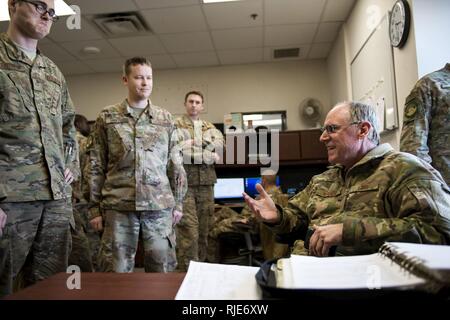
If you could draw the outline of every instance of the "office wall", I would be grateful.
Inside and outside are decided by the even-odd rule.
[[[330,104],[330,90],[326,60],[315,60],[303,61],[299,60],[273,63],[201,68],[166,70],[154,70],[154,82],[155,92],[151,98],[154,103],[166,108],[172,112],[178,112],[183,103],[182,98],[178,106],[166,106],[161,102],[168,101],[162,95],[169,90],[157,91],[158,85],[167,88],[187,88],[194,84],[198,84],[207,89],[206,105],[207,111],[202,117],[213,122],[223,122],[223,114],[232,112],[282,110],[287,110],[288,130],[296,130],[308,128],[300,121],[299,112],[299,103],[308,96],[318,98],[328,109]],[[121,74],[105,74],[68,76],[67,80],[72,98],[76,106],[77,112],[84,114],[93,121],[104,106],[115,103],[124,99],[127,93],[121,82]]]
[[[341,97],[346,97],[351,98],[351,83],[347,82],[348,86],[346,89],[340,84],[347,79],[351,79],[349,68],[351,62],[380,20],[392,7],[396,0],[358,0],[347,21],[343,26],[341,33],[334,45],[330,55],[327,60],[327,69],[337,71],[329,74],[330,80],[330,92],[332,92],[331,101],[337,101],[342,100]],[[398,150],[403,114],[403,110],[405,99],[414,85],[418,78],[418,72],[416,50],[416,45],[413,19],[408,40],[402,49],[394,48],[394,62],[395,82],[399,120],[399,128],[382,136],[382,142],[389,142],[394,148]],[[412,0],[408,0],[411,8],[413,11]],[[345,67],[337,66],[345,61]]]
[[[446,0],[414,0],[412,4],[413,16],[415,27],[416,48],[418,69],[418,77],[421,77],[431,72],[442,68],[445,64],[450,62],[450,1]]]
[[[339,102],[349,100],[351,99],[351,94],[350,85],[351,87],[349,65],[346,60],[345,37],[345,29],[341,28],[337,38],[328,58],[327,63],[327,67],[330,85],[330,92],[331,104],[333,105]]]

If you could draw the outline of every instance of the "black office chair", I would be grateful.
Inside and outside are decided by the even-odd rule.
[[[224,232],[218,235],[219,253],[220,258],[218,262],[225,264],[231,264],[253,266],[260,266],[263,261],[262,250],[259,239],[259,234],[252,233],[248,231],[244,231],[240,232]]]

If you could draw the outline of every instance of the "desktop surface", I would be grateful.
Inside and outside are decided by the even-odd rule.
[[[81,289],[73,289],[71,290],[67,288],[67,281],[71,274],[63,273],[59,273],[52,276],[5,298],[7,300],[173,300],[175,297],[186,273],[138,273],[81,273]]]

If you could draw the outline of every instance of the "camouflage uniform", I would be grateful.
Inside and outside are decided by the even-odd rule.
[[[276,235],[264,223],[260,222],[259,225],[259,231],[261,243],[264,259],[268,260],[270,259],[282,257],[288,254],[289,250],[288,245],[279,243],[276,240]],[[282,193],[281,189],[278,186],[267,191],[275,203],[281,207],[287,206],[288,201],[288,196]],[[252,213],[252,218],[255,219],[254,215]],[[249,212],[251,211],[246,207]]]
[[[88,139],[81,134],[77,130],[76,135],[79,147],[79,161],[81,172],[79,179],[72,184],[72,190],[73,212],[75,223],[75,230],[72,231],[72,250],[69,259],[69,265],[78,265],[83,272],[92,272],[94,268],[94,264],[98,252],[99,240],[99,236],[97,232],[93,230],[89,223],[88,214],[88,203],[82,191],[83,180],[83,173],[86,167],[87,158],[86,154]]]
[[[214,212],[214,197],[213,190],[216,179],[213,156],[213,152],[223,148],[223,136],[215,127],[212,123],[204,120],[199,120],[199,125],[195,125],[187,115],[184,115],[180,118],[176,119],[175,124],[179,131],[180,141],[194,140],[194,146],[187,146],[183,148],[184,166],[187,176],[189,187],[183,205],[184,208],[183,217],[176,227],[177,241],[177,250],[178,270],[182,271],[186,271],[190,260],[199,261],[206,261],[208,242],[208,232],[210,228],[210,219]]]
[[[280,212],[282,221],[277,225],[270,225],[273,231],[281,234],[300,230],[309,223],[314,226],[343,223],[343,234],[342,245],[337,248],[337,254],[344,255],[369,254],[377,251],[384,241],[398,241],[437,244],[450,244],[450,190],[436,170],[416,157],[407,153],[396,152],[386,143],[373,149],[345,173],[342,166],[333,166],[323,173],[313,177],[308,186],[289,201],[288,205]],[[293,254],[308,254],[301,239],[294,243]]]
[[[218,237],[220,233],[224,232],[235,231],[231,221],[240,220],[240,214],[231,208],[227,206],[223,205],[216,205],[214,214],[211,220],[211,227],[208,233],[208,242],[207,257],[207,261],[213,263],[220,263],[220,258],[218,242]]]
[[[13,281],[21,272],[25,285],[31,284],[55,273],[66,270],[70,244],[69,225],[73,220],[70,202],[71,188],[65,181],[64,170],[69,166],[73,168],[77,147],[75,136],[73,107],[63,75],[52,61],[38,52],[33,63],[14,43],[9,40],[6,34],[1,34],[0,40],[0,198],[5,198],[0,205],[7,215],[7,222],[4,235],[0,241],[0,295],[10,293]],[[64,154],[64,150],[75,152]]]
[[[406,99],[402,132],[400,142],[400,150],[411,153],[432,164],[442,175],[448,186],[450,186],[450,62],[444,68],[427,75],[418,81],[408,97]]]
[[[268,260],[277,257],[282,257],[288,254],[289,249],[287,245],[279,243],[275,240],[276,235],[263,223],[258,222],[253,214],[247,204],[246,204],[239,215],[231,209],[222,210],[217,216],[221,218],[216,220],[209,234],[209,238],[212,242],[210,252],[214,252],[213,257],[217,257],[217,239],[220,234],[226,232],[242,232],[244,229],[235,223],[247,218],[248,231],[255,233],[259,233],[263,252],[264,259]],[[274,202],[281,207],[287,206],[288,199],[287,195],[283,194],[279,187],[274,187],[266,190]],[[214,248],[212,244],[216,245]]]
[[[92,135],[93,146],[90,151],[89,161],[90,219],[99,216],[104,210],[105,224],[104,234],[112,235],[112,245],[114,268],[116,272],[132,272],[139,234],[142,229],[144,244],[146,271],[171,271],[170,251],[175,249],[175,240],[172,236],[172,209],[182,211],[182,201],[187,188],[186,175],[182,165],[181,149],[177,147],[178,140],[172,118],[169,112],[150,103],[140,115],[135,114],[125,99],[122,103],[105,108],[98,117]],[[172,179],[169,180],[169,166],[173,169]]]

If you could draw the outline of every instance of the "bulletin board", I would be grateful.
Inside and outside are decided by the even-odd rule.
[[[351,63],[351,76],[353,96],[353,100],[365,102],[370,104],[376,108],[380,127],[379,130],[381,132],[398,128],[397,94],[396,94],[393,53],[389,37],[389,15],[386,14],[371,34],[355,57]]]

